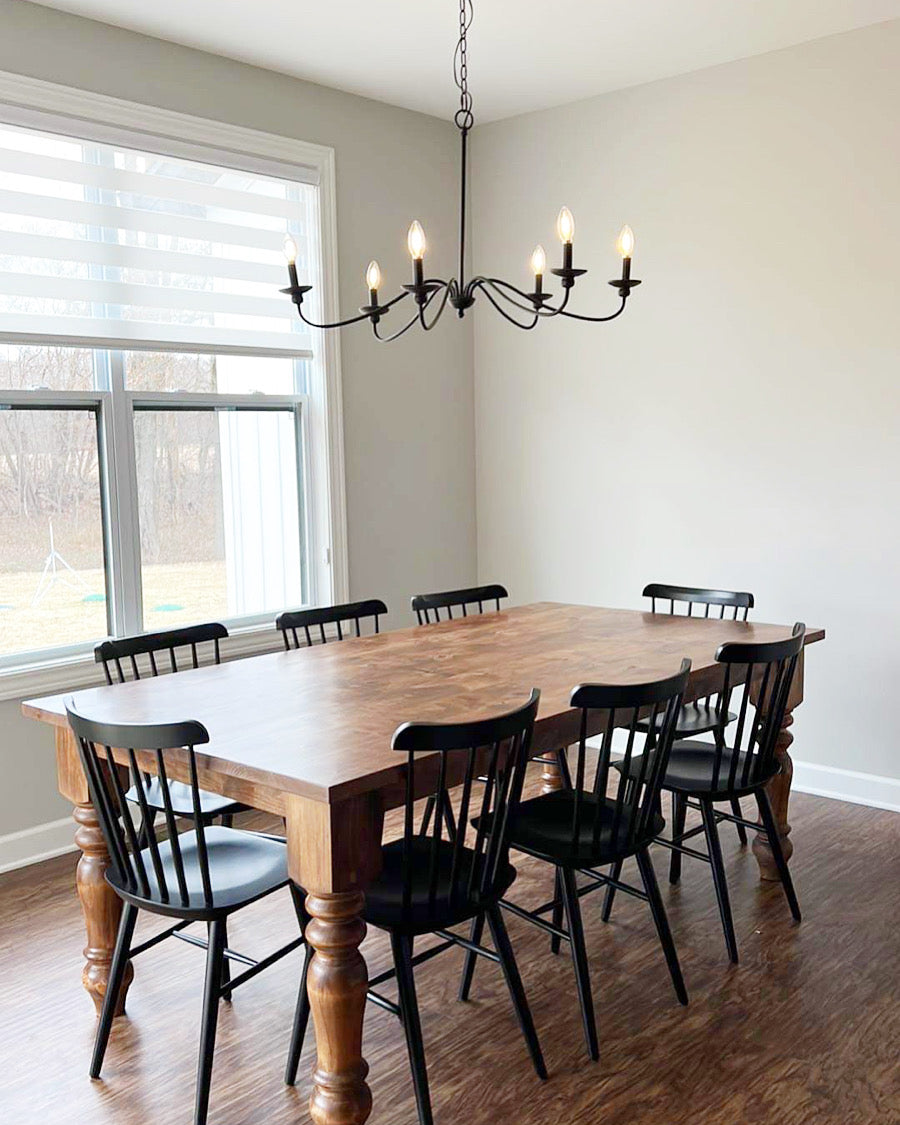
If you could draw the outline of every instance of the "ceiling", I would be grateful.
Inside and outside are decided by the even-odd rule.
[[[546,107],[774,50],[820,37],[900,17],[900,0],[552,0],[474,0],[476,9],[469,45],[469,77],[477,121],[486,121]],[[457,105],[450,60],[458,31],[458,0],[318,0],[152,0],[44,0],[44,5],[426,113],[449,117]]]

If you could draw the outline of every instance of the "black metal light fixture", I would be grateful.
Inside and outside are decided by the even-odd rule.
[[[619,293],[620,305],[613,313],[605,316],[590,316],[568,311],[567,306],[576,280],[588,271],[573,267],[574,218],[567,207],[561,208],[557,220],[557,233],[562,245],[562,266],[549,271],[559,280],[563,298],[557,302],[543,287],[547,256],[541,244],[535,248],[530,261],[535,283],[532,292],[526,292],[503,279],[481,275],[465,279],[465,243],[467,228],[467,137],[475,121],[467,79],[467,33],[472,21],[472,0],[460,0],[460,33],[454,56],[454,78],[460,93],[460,105],[453,119],[461,135],[460,223],[458,276],[448,280],[424,277],[426,238],[421,224],[415,219],[409,227],[407,243],[413,266],[413,282],[402,286],[403,291],[385,302],[380,302],[381,273],[377,261],[370,262],[365,274],[369,298],[357,315],[334,323],[318,324],[304,316],[303,299],[313,286],[299,284],[295,261],[297,249],[289,235],[284,241],[291,285],[282,292],[290,296],[302,321],[314,328],[334,329],[369,320],[376,338],[385,342],[394,341],[418,323],[426,332],[432,329],[450,303],[461,319],[481,293],[506,320],[524,330],[533,329],[541,319],[560,316],[596,323],[613,320],[623,312],[631,289],[642,283],[630,276],[635,235],[629,226],[623,227],[615,244],[622,260],[622,276],[609,282]],[[389,335],[380,335],[379,324],[383,316],[411,295],[417,310],[405,324]]]

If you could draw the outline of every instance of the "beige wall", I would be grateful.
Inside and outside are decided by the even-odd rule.
[[[517,332],[484,309],[475,318],[479,578],[506,582],[518,602],[543,598],[638,607],[643,584],[651,580],[752,589],[758,597],[757,619],[826,625],[830,638],[808,654],[807,701],[796,715],[794,756],[804,761],[898,778],[896,682],[900,676],[900,600],[896,595],[900,543],[898,426],[900,422],[900,22],[894,22],[481,128],[474,137],[475,268],[525,280],[528,255],[538,239],[557,257],[552,221],[564,202],[576,215],[575,264],[592,268],[576,290],[572,308],[589,312],[611,308],[616,296],[604,283],[618,271],[612,241],[624,221],[636,231],[635,275],[645,279],[624,317],[608,327],[554,321],[529,334]]]
[[[342,310],[352,313],[365,297],[362,274],[370,258],[377,257],[392,288],[407,280],[406,229],[413,216],[423,222],[435,260],[452,270],[456,237],[456,134],[451,124],[15,0],[0,0],[0,69],[334,147],[336,154],[339,268]],[[428,339],[412,332],[392,345],[378,345],[364,328],[345,330],[342,340],[346,472],[351,593],[353,597],[381,596],[393,611],[389,625],[409,622],[408,597],[419,590],[469,584],[475,577],[473,404],[470,325],[448,317]],[[68,807],[55,796],[49,737],[18,717],[18,703],[0,703],[0,836],[65,815]]]

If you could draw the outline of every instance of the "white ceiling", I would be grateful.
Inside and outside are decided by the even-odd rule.
[[[475,0],[475,18],[470,34],[469,73],[477,120],[492,120],[746,57],[900,16],[900,0]],[[458,0],[241,0],[69,0],[44,0],[45,5],[409,108],[449,118],[457,104],[450,63],[458,26]]]

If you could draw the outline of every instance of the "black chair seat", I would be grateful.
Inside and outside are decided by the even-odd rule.
[[[198,796],[203,817],[212,819],[217,816],[232,814],[244,810],[246,806],[217,794],[200,790]],[[194,809],[192,791],[190,785],[170,780],[169,789],[173,811],[176,816],[194,818]],[[147,804],[152,811],[163,813],[165,809],[162,788],[158,778],[154,776],[145,780],[144,791]],[[139,805],[139,797],[136,786],[131,786],[126,795],[126,800]]]
[[[676,738],[687,738],[711,732],[721,725],[721,719],[717,716],[715,706],[704,700],[683,705],[679,715],[676,732]],[[664,714],[657,714],[655,726],[659,731],[663,727]],[[637,729],[643,732],[648,732],[651,723],[643,721],[637,725]],[[728,711],[725,721],[726,725],[734,722],[737,716],[733,713]]]
[[[236,909],[288,883],[287,856],[285,844],[265,836],[233,829],[212,826],[204,829],[212,894],[212,907],[205,905],[196,831],[191,831],[178,836],[188,894],[188,905],[182,905],[171,841],[159,841],[159,856],[169,900],[165,902],[156,875],[150,849],[144,849],[141,854],[150,889],[149,895],[134,893],[116,881],[111,870],[106,878],[127,900],[139,903],[152,901],[160,912],[202,918]]]
[[[450,893],[453,865],[454,843],[441,839],[437,852],[437,888],[433,904],[429,908],[429,893],[431,882],[431,860],[434,843],[433,838],[417,836],[411,842],[409,869],[404,867],[404,840],[399,840],[382,847],[382,870],[377,880],[366,888],[366,899],[363,914],[366,921],[380,928],[414,936],[444,929],[473,918],[504,895],[516,878],[516,869],[508,862],[501,867],[499,882],[489,902],[477,894],[485,857],[477,857],[472,894],[465,894],[475,852],[467,848],[462,848],[456,880],[457,894],[451,899]],[[412,878],[409,913],[404,917],[403,902],[404,875],[411,871]]]
[[[717,776],[716,771],[716,750],[713,745],[698,741],[680,741],[674,743],[662,785],[664,789],[691,794],[702,794],[714,797],[719,794],[723,800],[754,790],[778,772],[778,764],[774,762],[769,772],[762,778],[754,777],[753,784],[742,790],[740,783],[747,756],[742,752],[737,761],[735,786],[730,789],[728,784],[734,752],[728,748],[723,749]],[[628,775],[637,778],[641,768],[641,757],[632,758]],[[622,762],[616,762],[615,768],[621,770]]]
[[[521,803],[512,823],[509,838],[511,847],[567,867],[592,866],[612,862],[623,854],[631,854],[648,844],[666,825],[661,814],[650,818],[647,831],[641,840],[629,840],[632,818],[623,810],[613,839],[616,802],[609,799],[601,800],[593,794],[582,793],[578,838],[574,837],[574,818],[575,794],[567,790],[561,790]],[[594,829],[598,816],[600,821],[596,845],[594,841]]]

